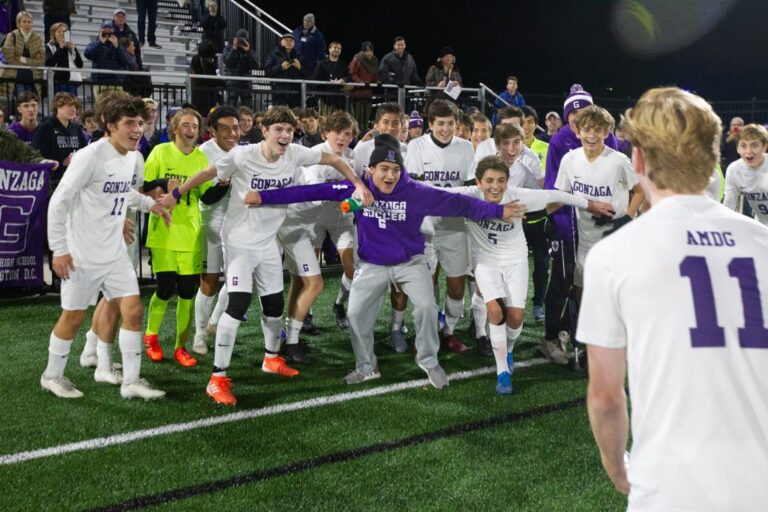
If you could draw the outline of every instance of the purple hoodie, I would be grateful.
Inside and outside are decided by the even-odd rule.
[[[8,131],[14,132],[19,140],[27,144],[31,144],[33,138],[37,130],[29,131],[21,125],[21,123],[17,121],[7,127]]]
[[[462,195],[448,192],[411,180],[407,172],[403,172],[391,194],[385,194],[376,189],[370,176],[367,183],[374,196],[374,205],[354,212],[358,231],[359,249],[358,254],[363,261],[378,265],[396,265],[408,261],[414,256],[424,254],[425,240],[420,228],[425,216],[465,217],[474,220],[501,218],[503,214],[503,206]],[[346,181],[293,187],[260,191],[262,204],[286,204],[320,200],[341,201],[350,197],[356,188],[350,183]]]
[[[562,158],[569,152],[582,146],[580,141],[567,124],[553,135],[550,141],[547,156],[544,189],[555,189],[555,184]],[[564,206],[551,215],[559,238],[564,241],[572,241],[575,232],[573,208],[569,206]],[[605,145],[618,151],[619,141],[611,132],[605,140]]]

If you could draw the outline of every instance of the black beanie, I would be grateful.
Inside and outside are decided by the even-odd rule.
[[[379,134],[374,140],[375,147],[370,157],[369,163],[369,167],[373,167],[377,164],[384,161],[398,164],[402,169],[404,165],[403,159],[400,150],[400,142],[390,134]]]

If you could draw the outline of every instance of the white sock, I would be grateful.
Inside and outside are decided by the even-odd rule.
[[[279,353],[281,342],[280,338],[282,318],[280,317],[267,317],[263,315],[261,317],[261,325],[264,337],[264,342],[265,350],[269,353],[267,357],[272,357]]]
[[[467,288],[471,296],[475,295],[475,290],[476,292],[477,286],[476,281],[468,277],[466,278]]]
[[[452,298],[446,295],[445,312],[445,319],[446,325],[443,333],[447,336],[453,334],[455,328],[463,313],[463,309],[464,305],[463,298],[458,300]]]
[[[507,350],[510,353],[512,353],[515,345],[516,340],[518,339],[522,331],[523,325],[521,324],[517,329],[513,329],[508,326],[506,328]]]
[[[64,340],[55,336],[52,331],[50,336],[48,365],[45,371],[45,376],[51,378],[62,377],[67,363],[69,353],[71,346],[72,340]]]
[[[215,295],[210,297],[203,294],[202,290],[198,289],[195,299],[194,307],[195,319],[195,334],[205,334],[211,315],[214,305]]]
[[[235,342],[237,331],[241,322],[225,313],[221,317],[217,325],[214,355],[214,366],[224,372],[230,364]]]
[[[482,297],[481,297],[474,293],[471,300],[471,308],[475,324],[476,336],[478,339],[483,336],[487,336],[487,307]]]
[[[433,286],[433,293],[435,297],[436,302],[439,306],[440,302],[440,288],[439,283],[434,283]]]
[[[217,325],[221,317],[226,310],[228,303],[228,288],[225,282],[218,295],[218,298],[214,309],[209,319],[209,323],[213,325]]]
[[[505,324],[497,325],[490,323],[489,326],[490,336],[490,340],[496,363],[497,375],[509,370],[507,362],[507,356],[506,329]]]
[[[350,288],[351,288],[352,280],[345,275],[347,274],[342,274],[341,281],[337,298],[335,304],[343,304],[348,299]]]
[[[112,358],[113,344],[105,342],[98,338],[96,354],[97,352],[97,371],[109,371],[112,367]]]
[[[392,308],[392,313],[391,330],[396,331],[401,330],[404,322],[405,314],[405,310],[401,311],[396,310]]]
[[[142,348],[142,336],[140,331],[132,331],[121,328],[118,334],[118,342],[122,357],[123,382],[127,384],[131,383],[138,379],[140,375]]]
[[[98,340],[98,336],[91,327],[86,333],[85,338],[85,345],[83,351],[83,355],[91,355],[96,354]]]
[[[286,344],[291,345],[299,343],[299,335],[301,331],[303,325],[303,321],[299,321],[292,318],[288,318],[287,325],[287,339]]]

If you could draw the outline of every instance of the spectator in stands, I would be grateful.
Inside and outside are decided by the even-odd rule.
[[[454,86],[460,86],[463,84],[461,75],[458,69],[455,65],[456,59],[454,50],[450,47],[445,47],[440,50],[437,62],[428,69],[425,81],[426,87],[438,87],[444,90],[450,83]],[[440,98],[454,101],[452,98],[441,91],[430,91],[429,98],[429,103],[435,99]],[[428,104],[425,110],[428,111]]]
[[[70,15],[75,13],[75,7],[74,0],[43,0],[42,4],[44,16],[44,35],[49,35],[52,26],[57,23],[64,23],[68,29],[71,27],[71,22]]]
[[[214,78],[194,78],[194,75],[217,75],[216,46],[214,42],[204,38],[198,49],[198,53],[192,57],[190,69],[190,74],[193,75],[192,86],[192,103],[197,111],[207,116],[211,109],[217,105],[218,92],[220,81]]]
[[[83,62],[82,58],[74,43],[70,41],[68,36],[69,32],[68,26],[63,22],[57,22],[52,25],[49,31],[50,37],[49,41],[45,48],[46,56],[45,65],[49,67],[72,68],[83,68]],[[78,84],[82,82],[82,75],[78,72],[60,71],[54,73],[54,92],[68,92],[76,96],[77,92]]]
[[[381,61],[378,71],[378,77],[381,83],[403,85],[421,85],[421,80],[418,74],[417,67],[414,59],[410,53],[406,51],[406,41],[401,35],[394,38],[393,50],[384,56]]]
[[[353,82],[362,83],[378,83],[378,76],[379,62],[374,53],[374,48],[371,42],[366,41],[361,44],[361,51],[354,56],[350,64],[350,77]],[[353,99],[352,106],[353,114],[363,131],[367,130],[371,111],[371,99],[374,92],[369,88],[355,87],[351,94]]]
[[[174,115],[181,110],[181,107],[174,106],[167,109],[166,118],[166,124],[163,128],[159,130],[155,130],[150,139],[149,140],[149,145],[152,149],[159,144],[163,143],[170,142],[170,138],[168,128],[170,126],[170,122]]]
[[[147,40],[151,48],[159,49],[163,48],[156,43],[156,24],[158,8],[158,0],[136,0],[136,4],[138,20],[138,37],[140,46],[143,47]]]
[[[95,69],[118,70],[123,70],[128,67],[128,63],[123,52],[118,47],[118,40],[111,22],[105,21],[101,25],[97,39],[89,44],[86,48],[84,52],[85,57],[92,61],[92,67]],[[92,73],[92,79],[95,84],[93,88],[96,97],[109,90],[121,90],[122,88],[120,75],[114,74],[108,74]]]
[[[465,140],[470,141],[473,128],[473,121],[471,117],[465,113],[460,110],[457,114],[457,119],[455,136]]]
[[[16,134],[17,139],[30,145],[39,126],[38,117],[40,97],[34,92],[30,91],[24,91],[16,97],[16,108],[18,115],[17,121],[8,126],[8,130]]]
[[[544,142],[549,143],[552,137],[562,127],[562,121],[559,114],[556,112],[552,111],[547,113],[545,119],[546,131],[536,133],[535,137]]]
[[[300,140],[300,144],[310,148],[315,146],[324,142],[319,125],[319,118],[317,112],[311,108],[307,108],[302,111],[299,117],[303,127],[303,135]]]
[[[152,96],[152,88],[151,77],[144,75],[130,75],[126,74],[123,78],[123,90],[134,96],[143,97]],[[126,71],[137,72],[145,71],[138,62],[136,53],[138,49],[136,41],[132,38],[128,37],[121,37],[119,40],[119,46],[127,65]]]
[[[349,66],[344,60],[340,58],[342,51],[342,46],[340,42],[333,41],[328,45],[328,57],[319,62],[311,78],[317,81],[328,81],[343,86],[350,78]],[[345,109],[345,101],[343,96],[323,96],[320,100],[320,109],[323,114],[327,115],[335,109]]]
[[[474,151],[480,143],[490,138],[492,131],[491,121],[485,115],[477,113],[471,116],[473,121],[473,127],[470,140],[473,146]]]
[[[741,158],[737,152],[738,136],[740,130],[744,127],[745,123],[743,119],[739,116],[731,118],[728,132],[724,133],[721,144],[721,165],[723,169],[726,169],[729,164]]]
[[[254,144],[262,141],[263,137],[260,126],[257,126],[254,122],[254,113],[252,109],[245,106],[243,106],[238,109],[238,122],[241,132],[241,136],[238,143],[240,145]]]
[[[230,76],[247,77],[252,76],[253,72],[258,66],[256,55],[250,44],[248,31],[244,29],[239,29],[236,34],[231,46],[225,48],[223,56],[225,67],[225,74]],[[252,106],[253,99],[251,82],[245,81],[235,81],[229,80],[225,82],[229,97],[228,103],[237,108],[238,104]]]
[[[132,39],[134,42],[136,47],[135,52],[137,62],[139,67],[143,69],[143,64],[140,47],[139,39],[134,31],[126,24],[126,11],[122,8],[116,8],[113,14],[113,20],[112,24],[114,33],[118,40],[124,37]]]
[[[40,35],[33,31],[33,20],[32,15],[25,11],[20,11],[16,17],[16,23],[18,28],[9,33],[5,39],[2,49],[7,64],[15,66],[43,66],[45,62],[44,42]],[[42,71],[35,70],[4,68],[2,77],[9,80],[15,80],[15,85],[11,86],[10,81],[6,86],[7,96],[15,96],[25,91],[35,91],[39,98],[41,93],[41,84],[33,82],[42,80]]]
[[[91,109],[87,109],[82,112],[79,120],[87,143],[89,142],[93,134],[98,128],[98,123],[95,111]]]
[[[265,67],[265,71],[268,77],[295,80],[299,80],[305,77],[304,65],[300,55],[295,48],[295,39],[293,35],[289,33],[282,36],[278,46],[273,49],[268,58]],[[300,102],[299,88],[285,83],[281,83],[273,85],[274,90],[281,92],[273,92],[273,105],[280,105],[297,106]]]
[[[303,19],[302,26],[296,28],[293,32],[293,36],[295,41],[296,51],[301,55],[305,76],[312,76],[319,61],[323,59],[325,55],[326,44],[324,36],[315,25],[315,16],[311,13],[307,13]]]
[[[86,146],[87,142],[81,127],[77,122],[77,111],[81,107],[76,97],[66,92],[60,92],[55,95],[51,103],[51,108],[53,115],[43,121],[36,132],[31,145],[40,152],[44,158],[57,161],[60,165],[50,172],[51,190],[55,189],[65,172],[75,151]]]
[[[415,110],[410,113],[407,129],[408,133],[407,137],[407,141],[409,141],[419,137],[423,134],[423,129],[424,121],[418,110]]]
[[[201,25],[203,32],[203,40],[208,40],[214,43],[216,49],[216,53],[223,53],[225,44],[225,30],[227,26],[226,20],[218,12],[218,6],[216,0],[207,0],[206,5],[206,12],[202,15]]]
[[[512,106],[521,107],[525,105],[525,101],[524,98],[518,89],[518,79],[514,76],[508,76],[506,88],[499,96],[505,101],[496,100],[495,105],[498,108],[503,108],[507,106]]]
[[[191,29],[199,25],[201,17],[201,0],[184,0],[184,2],[187,6],[191,17]]]
[[[149,97],[145,97],[143,101],[147,107],[148,116],[145,123],[142,138],[139,146],[139,150],[146,159],[154,146],[150,143],[156,130],[156,126],[158,114],[158,110],[156,101]]]

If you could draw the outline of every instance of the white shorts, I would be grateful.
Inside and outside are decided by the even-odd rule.
[[[481,262],[476,264],[474,271],[477,286],[482,294],[485,303],[496,299],[503,299],[507,308],[524,308],[526,303],[528,283],[528,262],[527,258],[515,264],[499,265]]]
[[[438,259],[434,247],[430,241],[425,244],[425,251],[424,253],[427,266],[430,271],[433,276],[436,271],[438,263]]]
[[[324,207],[314,227],[314,245],[318,250],[322,247],[325,237],[326,230],[338,251],[354,248],[355,227],[353,221],[354,217],[350,214],[345,214],[336,208],[335,210],[329,210]]]
[[[96,305],[99,291],[103,293],[106,299],[110,301],[114,299],[129,296],[139,296],[139,290],[137,276],[130,260],[126,254],[118,259],[114,264],[104,268],[79,268],[75,261],[75,269],[67,280],[61,280],[61,306],[63,310],[74,311],[80,311],[85,310],[90,306]]]
[[[227,261],[226,280],[229,292],[235,292],[256,293],[259,297],[283,292],[283,281],[282,264],[279,250],[276,241],[267,245],[260,251],[227,246],[226,251]],[[254,278],[256,286],[254,290]]]
[[[223,244],[221,236],[221,232],[222,222],[204,223],[203,224],[203,239],[202,246],[203,268],[205,273],[214,274],[223,273],[225,268],[223,249]]]
[[[460,277],[465,275],[469,266],[469,261],[468,238],[466,232],[454,232],[438,231],[432,239],[432,243],[438,261],[446,277]]]
[[[574,285],[583,288],[584,284],[584,267],[587,254],[595,244],[587,244],[579,242],[576,255],[574,274]]]
[[[309,236],[302,236],[291,242],[279,239],[285,257],[284,262],[285,268],[293,275],[304,277],[305,276],[315,276],[321,274],[320,265],[313,246]]]

